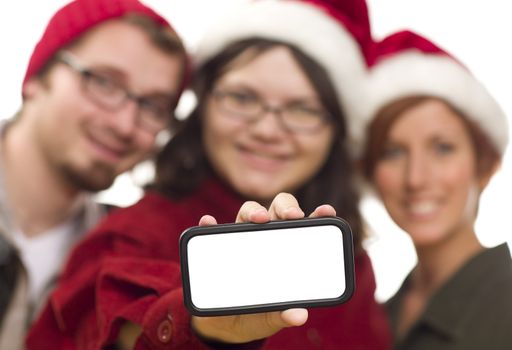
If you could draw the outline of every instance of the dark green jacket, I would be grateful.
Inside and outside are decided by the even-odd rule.
[[[406,336],[395,344],[395,350],[512,350],[512,261],[509,249],[505,243],[494,248],[487,249],[470,260],[434,295],[427,305],[424,312]],[[396,329],[401,301],[409,280],[409,276],[395,296],[388,301],[387,305],[393,328]]]

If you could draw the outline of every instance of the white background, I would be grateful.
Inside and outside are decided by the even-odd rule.
[[[429,37],[459,57],[488,88],[500,103],[511,120],[512,110],[512,28],[508,0],[368,0],[374,34],[377,39],[397,29],[411,28]],[[16,112],[21,102],[21,84],[29,57],[48,20],[55,10],[67,2],[63,0],[18,0],[0,2],[0,118],[8,118]],[[415,264],[415,256],[409,241],[391,222],[378,202],[372,199],[366,199],[362,206],[366,217],[374,233],[367,244],[376,272],[378,288],[377,297],[383,301],[394,292],[407,272]],[[483,195],[477,227],[477,231],[482,242],[487,246],[494,246],[506,240],[512,243],[508,219],[512,212],[509,202],[512,195],[512,165],[511,152],[507,151],[502,168]],[[232,5],[245,0],[146,0],[147,4],[153,6],[171,21],[184,38],[189,47],[193,48],[207,26]],[[113,188],[102,195],[103,199],[122,205],[133,203],[142,193],[133,185],[132,176],[124,175],[116,183]]]

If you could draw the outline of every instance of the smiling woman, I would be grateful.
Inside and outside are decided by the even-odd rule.
[[[474,216],[477,211],[479,191],[488,181],[499,155],[494,151],[494,158],[486,159],[488,166],[478,167],[471,136],[466,130],[465,120],[443,102],[435,99],[419,99],[416,106],[408,108],[401,113],[393,115],[398,118],[389,129],[388,135],[381,139],[386,140],[377,154],[378,159],[373,172],[374,181],[385,206],[398,225],[408,233],[416,247],[434,245],[436,242],[456,238],[445,236],[452,233],[465,234],[472,229]],[[483,178],[474,181],[479,173]]]
[[[512,77],[512,47],[502,44],[508,42],[507,34],[512,30],[512,24],[506,17],[508,5],[498,0],[492,0],[486,3],[457,0],[448,2],[440,0],[425,2],[412,2],[405,0],[391,0],[387,1],[369,0],[373,31],[377,39],[382,38],[398,29],[409,28],[424,34],[452,52],[476,74],[501,105],[509,122],[509,132],[512,125],[512,101],[504,77]],[[389,217],[382,205],[372,196],[366,196],[362,206],[363,212],[373,233],[367,244],[368,249],[376,270],[377,284],[377,297],[381,300],[385,300],[395,293],[405,277],[417,260],[410,238]],[[475,227],[479,241],[487,247],[495,246],[505,241],[511,242],[508,219],[509,213],[508,202],[512,194],[512,184],[509,180],[512,176],[512,152],[506,151],[503,157],[501,166],[481,195],[479,213]],[[401,251],[400,255],[390,255],[389,251]],[[477,17],[481,25],[475,27],[474,22]]]
[[[479,207],[480,196],[498,167],[508,142],[507,120],[496,101],[474,77],[452,57],[424,38],[411,32],[399,32],[380,41],[376,48],[378,56],[369,74],[367,89],[367,104],[361,108],[366,126],[361,127],[363,147],[362,162],[366,178],[372,184],[393,221],[408,234],[413,244],[419,261],[395,295],[386,303],[390,315],[397,349],[510,349],[512,341],[508,326],[512,321],[512,262],[507,244],[487,249],[479,242],[474,227]],[[495,318],[498,322],[484,322]]]
[[[249,57],[245,64],[238,61],[231,69],[215,82],[214,91],[231,91],[232,96],[237,96],[237,108],[226,109],[226,99],[220,100],[211,95],[205,108],[206,116],[204,123],[204,139],[205,149],[214,169],[235,189],[246,197],[255,199],[267,205],[274,195],[281,191],[293,193],[308,179],[314,175],[325,162],[333,140],[334,127],[324,115],[322,104],[314,88],[294,58],[294,54],[286,47],[278,47],[269,49],[255,57]],[[312,112],[308,119],[292,119],[295,124],[285,124],[291,109]],[[255,111],[253,118],[247,118],[248,105],[255,103],[261,105],[263,100],[274,107],[262,107]],[[319,122],[318,126],[311,129],[300,122],[309,119]],[[276,84],[272,84],[278,72],[283,78]],[[300,128],[289,128],[298,123]],[[247,102],[253,100],[259,102]]]

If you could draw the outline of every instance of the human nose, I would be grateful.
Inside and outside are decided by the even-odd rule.
[[[124,104],[120,109],[113,113],[110,119],[110,124],[116,133],[122,137],[130,137],[135,133],[137,129],[139,109],[139,104],[137,100],[133,98],[128,98]]]
[[[411,189],[415,189],[420,188],[424,186],[430,175],[428,169],[428,159],[422,155],[418,152],[411,152],[408,157],[407,163],[406,174],[406,182],[407,186]]]
[[[268,106],[264,106],[259,117],[253,121],[253,130],[259,135],[263,137],[270,138],[277,137],[285,131],[287,131],[287,127],[283,124],[281,116],[282,110],[277,107]]]
[[[259,118],[256,119],[256,122],[259,122],[263,120],[263,123],[270,128],[274,131],[285,132],[290,132],[290,128],[286,124],[283,117],[283,113],[284,111],[282,107],[275,107],[268,105],[263,105],[260,113]],[[272,123],[266,122],[270,116]]]

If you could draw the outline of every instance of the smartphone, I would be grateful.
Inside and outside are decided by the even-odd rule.
[[[183,232],[180,238],[180,260],[183,285],[184,303],[191,314],[198,316],[213,316],[263,312],[299,307],[333,306],[348,301],[354,292],[354,261],[352,233],[349,224],[341,218],[333,217],[324,217],[270,222],[262,224],[245,223],[239,224],[227,224],[189,228]]]

